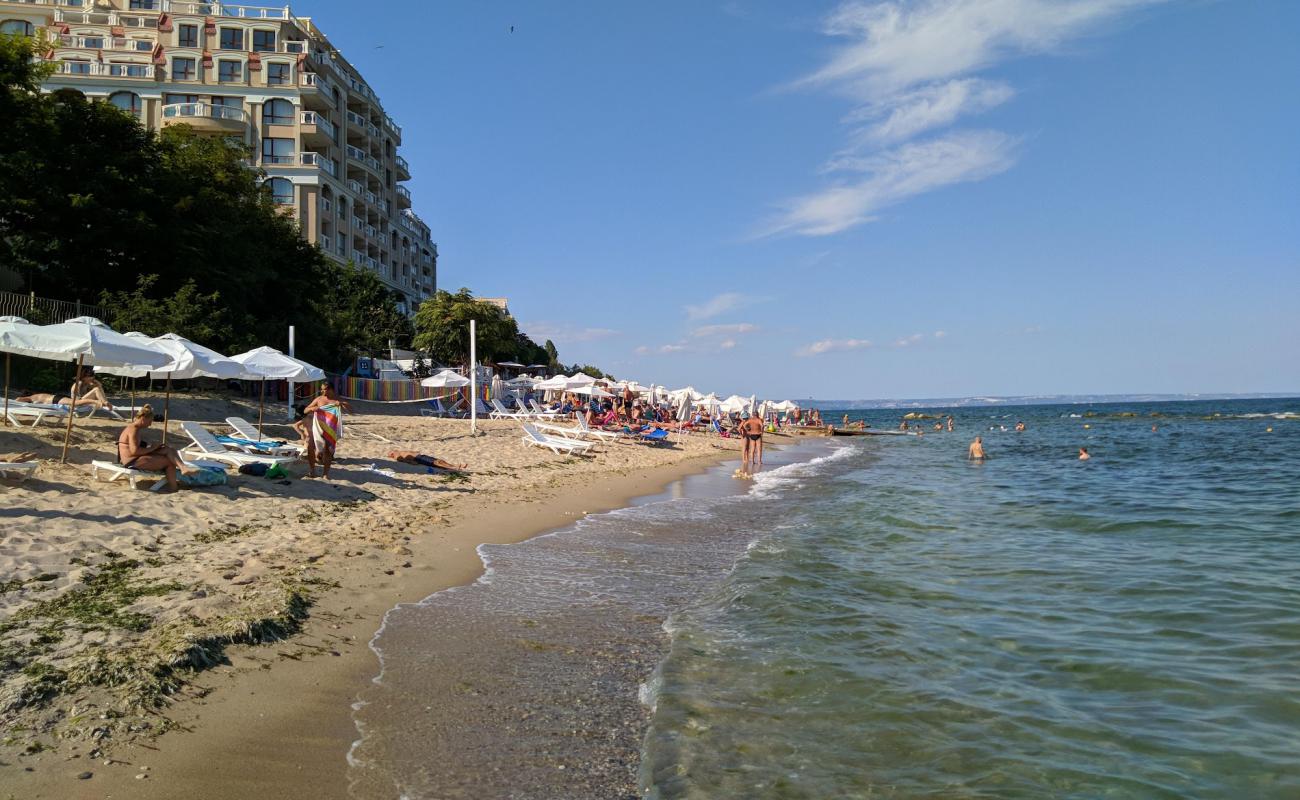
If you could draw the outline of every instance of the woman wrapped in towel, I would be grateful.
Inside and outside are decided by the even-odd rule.
[[[322,477],[327,480],[337,445],[343,434],[342,413],[344,409],[351,411],[350,406],[336,394],[328,383],[321,385],[320,393],[304,410],[304,421],[307,425],[306,454],[309,466],[308,477],[316,477],[316,466],[318,458],[322,467]]]

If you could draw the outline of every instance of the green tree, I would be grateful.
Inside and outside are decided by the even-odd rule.
[[[469,320],[477,321],[477,355],[481,361],[502,361],[514,358],[518,347],[518,327],[514,319],[497,306],[474,298],[469,289],[463,288],[454,294],[441,290],[420,306],[416,314],[414,342],[416,349],[427,351],[435,359],[442,363],[452,365],[466,365],[469,360]]]
[[[546,362],[552,372],[557,372],[561,371],[561,365],[558,358],[558,351],[552,340],[547,339],[544,345],[544,349],[546,357]]]
[[[226,305],[218,292],[203,294],[199,292],[193,280],[189,280],[176,292],[160,299],[150,296],[150,290],[157,281],[157,275],[141,275],[133,291],[104,291],[99,302],[108,309],[110,317],[106,322],[119,331],[139,331],[154,336],[172,332],[195,342],[226,343],[234,337]]]
[[[341,370],[358,355],[386,350],[391,339],[405,344],[412,339],[411,320],[398,310],[396,294],[372,272],[358,268],[350,263],[344,267],[322,262],[315,270],[315,284],[321,289],[311,298],[311,324],[305,327],[306,336],[301,339],[304,346],[297,351],[310,361],[309,354],[320,362]]]

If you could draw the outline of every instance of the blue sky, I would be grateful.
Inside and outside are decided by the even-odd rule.
[[[403,128],[416,209],[431,225],[440,250],[439,286],[510,298],[511,310],[534,339],[554,339],[565,362],[591,363],[636,380],[776,397],[857,398],[994,394],[1300,390],[1300,48],[1300,4],[1284,0],[932,0],[928,2],[532,2],[438,3],[389,0],[362,14],[352,1],[295,4],[295,13],[312,16],[366,76]]]

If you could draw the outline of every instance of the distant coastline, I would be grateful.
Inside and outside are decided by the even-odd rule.
[[[807,399],[799,401],[802,406],[827,410],[955,408],[1069,404],[1113,404],[1226,400],[1283,399],[1300,398],[1300,391],[1271,393],[1210,393],[1188,394],[1115,394],[1010,396],[1000,397],[988,396],[951,398],[829,400]]]

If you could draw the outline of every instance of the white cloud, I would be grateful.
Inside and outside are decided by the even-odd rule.
[[[644,345],[637,347],[634,352],[638,355],[643,356],[655,354],[666,355],[687,351],[691,348],[682,342],[675,344],[666,344],[656,347],[652,347]]]
[[[730,292],[720,294],[700,305],[691,305],[684,308],[689,319],[709,319],[752,303],[755,299],[738,293]]]
[[[877,211],[907,198],[952,184],[979,180],[1007,170],[1014,162],[1015,139],[995,131],[953,133],[927,142],[906,144],[885,152],[866,157],[843,157],[832,165],[837,170],[862,172],[865,177],[794,199],[781,214],[767,225],[764,235],[789,232],[812,236],[822,236],[840,232],[873,219]]]
[[[858,350],[872,347],[871,341],[856,339],[825,339],[810,344],[795,353],[800,356],[814,356],[828,353]]]
[[[935,331],[933,335],[935,339],[941,339],[946,337],[947,333],[943,330]]]
[[[595,341],[620,336],[620,332],[612,329],[591,327],[587,328],[577,328],[568,324],[539,321],[525,324],[523,327],[527,330],[529,336],[538,342],[549,338],[559,343],[569,343]]]
[[[661,354],[671,354],[685,351],[689,349],[685,344],[666,344],[658,348],[657,352]]]
[[[824,33],[846,41],[821,68],[789,85],[798,89],[827,89],[848,98],[855,105],[844,121],[850,126],[849,145],[827,161],[822,173],[859,172],[868,176],[857,180],[838,178],[833,185],[786,202],[782,213],[762,227],[759,236],[787,233],[824,237],[872,221],[879,210],[925,192],[958,183],[983,180],[1014,165],[1016,137],[993,131],[950,133],[924,143],[909,143],[919,134],[952,125],[965,116],[985,112],[1011,100],[1016,91],[1005,83],[972,76],[1009,58],[1057,52],[1067,41],[1092,31],[1127,12],[1167,0],[918,0],[906,3],[889,0],[847,0],[824,20]]]
[[[1015,90],[1005,83],[969,78],[932,84],[882,100],[870,102],[851,115],[852,120],[873,121],[871,125],[861,130],[858,135],[859,144],[885,144],[907,140],[924,131],[949,125],[962,116],[986,111],[1006,102],[1014,96]]]
[[[737,344],[736,340],[732,339],[726,339],[718,344],[718,348],[722,350],[726,350],[733,349]]]
[[[906,347],[921,342],[924,338],[924,334],[916,333],[909,336],[899,338],[893,342],[893,347]]]
[[[733,336],[747,334],[755,332],[760,329],[757,325],[750,323],[738,323],[734,324],[720,324],[703,326],[695,329],[691,335],[696,338],[706,338],[716,336]]]
[[[809,85],[829,85],[849,89],[859,96],[878,97],[894,94],[920,84],[947,79],[986,68],[1007,58],[1053,52],[1068,40],[1133,9],[1153,5],[1164,0],[927,0],[915,3],[879,2],[845,2],[825,20],[824,33],[853,40],[834,55],[827,64],[798,83]]]

